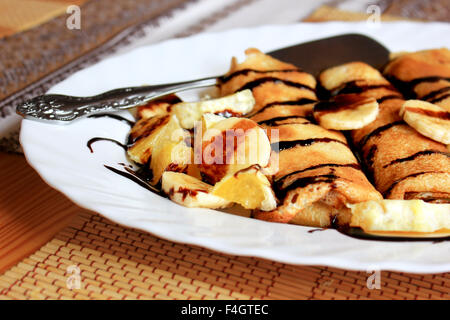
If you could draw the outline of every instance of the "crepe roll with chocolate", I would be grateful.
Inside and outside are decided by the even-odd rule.
[[[256,49],[252,48],[246,50],[246,59],[243,63],[238,63],[236,58],[232,58],[230,70],[226,75],[220,78],[220,95],[224,96],[247,89],[251,89],[255,98],[255,105],[251,114],[252,115],[263,112],[270,108],[277,106],[281,102],[286,106],[296,107],[310,104],[316,101],[315,89],[316,81],[314,77],[291,64],[285,63],[271,57],[262,53]]]
[[[379,113],[374,121],[360,129],[351,131],[352,143],[360,154],[377,189],[388,199],[420,199],[432,202],[450,202],[450,155],[445,145],[424,136],[404,122],[400,112],[405,103],[400,93],[375,69],[365,63],[353,62],[327,69],[319,75],[319,79],[323,87],[333,94],[333,100],[351,93],[362,98],[373,98],[377,100],[379,105]]]
[[[384,70],[384,75],[404,94],[407,99],[417,99],[426,101],[432,103],[441,107],[447,111],[450,111],[450,50],[446,48],[426,50],[410,53],[399,54],[393,57]]]
[[[247,58],[243,63],[239,64],[233,59],[231,70],[222,80],[221,91],[223,95],[245,88],[251,88],[255,97],[255,109],[249,117],[268,131],[272,146],[271,163],[268,168],[263,168],[271,177],[273,188],[279,201],[277,208],[271,211],[257,211],[253,213],[256,218],[275,222],[292,223],[310,226],[325,227],[348,224],[350,217],[350,212],[345,205],[371,200],[381,199],[381,196],[370,183],[361,170],[358,162],[348,145],[343,133],[322,128],[311,121],[312,108],[317,100],[315,92],[316,82],[313,76],[299,70],[294,66],[277,60],[254,49],[246,50]]]

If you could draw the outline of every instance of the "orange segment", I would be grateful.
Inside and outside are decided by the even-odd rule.
[[[247,209],[260,209],[265,211],[269,211],[275,209],[277,203],[269,181],[255,166],[239,171],[234,174],[226,176],[213,187],[212,194],[239,204]]]

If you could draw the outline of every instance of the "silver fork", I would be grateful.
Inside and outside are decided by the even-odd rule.
[[[219,76],[190,81],[169,84],[126,88],[112,90],[95,96],[87,97],[77,97],[61,95],[43,95],[32,99],[20,105],[16,109],[18,113],[26,118],[55,123],[69,123],[73,120],[94,113],[106,111],[114,111],[144,104],[149,101],[166,95],[191,89],[218,85]],[[314,75],[327,68],[351,61],[363,61],[377,68],[382,66],[389,61],[389,52],[383,45],[368,37],[358,34],[346,34],[295,45],[269,52],[272,57],[292,64]]]
[[[63,124],[68,123],[78,118],[86,116],[95,113],[107,111],[115,111],[130,108],[141,105],[152,100],[174,93],[198,88],[214,86],[217,85],[218,77],[211,77],[195,80],[168,84],[123,88],[111,90],[98,95],[87,97],[79,97],[55,94],[41,95],[27,101],[16,108],[17,113],[28,119],[43,121],[49,121]]]

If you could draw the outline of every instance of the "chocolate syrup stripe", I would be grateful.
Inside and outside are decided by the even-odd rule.
[[[414,160],[419,157],[421,156],[425,156],[437,154],[443,155],[449,157],[450,157],[450,152],[445,152],[433,150],[425,150],[416,153],[410,156],[403,158],[399,158],[394,160],[387,164],[382,167],[385,168],[394,164],[410,161]]]
[[[407,111],[424,115],[430,117],[436,118],[444,120],[450,120],[450,112],[444,111],[440,111],[428,110],[420,108],[413,108],[409,107],[405,109]]]
[[[434,99],[428,102],[433,103],[438,103],[450,97],[450,93],[448,94],[446,94],[438,98]]]
[[[275,184],[279,187],[282,182],[291,176],[297,174],[316,169],[326,167],[347,167],[352,168],[357,170],[361,170],[361,166],[357,163],[343,164],[329,163],[325,163],[323,164],[315,165],[304,169],[295,171],[285,175],[275,180]]]
[[[396,121],[377,128],[368,134],[366,135],[360,140],[359,145],[360,150],[363,150],[363,148],[372,137],[380,135],[383,132],[395,126],[401,125],[405,125],[407,124],[403,121]]]
[[[126,171],[122,171],[120,170],[107,165],[104,165],[105,168],[113,172],[134,182],[146,189],[155,193],[159,195],[164,196],[163,192],[160,190],[154,187],[147,182],[145,178],[141,177],[138,172],[136,172],[128,168],[124,168],[126,169]]]
[[[347,143],[344,142],[340,140],[329,138],[313,138],[309,139],[299,140],[285,141],[281,141],[274,143],[271,144],[272,150],[279,152],[299,146],[311,146],[312,144],[319,143],[327,143],[334,142],[342,144],[348,147]]]
[[[246,69],[239,70],[234,72],[229,75],[225,75],[219,78],[220,83],[223,84],[229,81],[233,78],[240,75],[247,75],[252,72],[261,74],[277,72],[289,73],[292,72],[302,72],[302,70],[298,68],[292,69],[284,69],[264,70],[257,70],[248,68]]]
[[[252,90],[261,85],[265,83],[278,83],[283,84],[287,86],[293,87],[301,89],[305,89],[315,93],[315,89],[312,88],[304,84],[299,83],[281,79],[273,77],[264,77],[249,82],[242,86],[242,87],[235,91],[236,92],[248,89]]]
[[[450,205],[450,193],[445,193],[449,196],[446,197],[444,196],[438,197],[434,197],[432,194],[431,196],[428,192],[425,196],[423,193],[417,192],[405,192],[404,199],[407,200],[411,200],[415,199],[422,200],[426,202],[435,203],[449,203]]]
[[[345,83],[343,87],[338,89],[332,90],[333,96],[336,96],[342,94],[359,94],[369,90],[378,89],[384,88],[392,91],[397,92],[397,89],[391,84],[368,85],[358,86],[356,81],[350,81],[346,83]]]
[[[264,125],[273,126],[276,122],[285,120],[290,119],[303,119],[307,120],[307,118],[302,116],[293,115],[291,116],[287,116],[271,118],[272,119],[263,120],[256,122],[260,125]]]
[[[408,175],[395,181],[388,187],[384,193],[383,191],[383,196],[384,198],[388,198],[392,192],[393,189],[401,182],[407,179],[416,177],[427,174],[437,173],[448,174],[448,172],[442,171],[429,171],[425,172],[420,172]]]
[[[418,84],[426,82],[437,82],[442,80],[450,82],[450,78],[446,77],[437,76],[433,76],[418,78],[414,79],[410,81],[404,81],[397,78],[391,75],[385,75],[386,79],[390,82],[399,90],[404,94],[407,99],[417,98],[417,94],[415,93],[414,89]]]
[[[335,97],[329,101],[324,101],[317,103],[314,107],[314,112],[316,113],[323,114],[337,112],[345,110],[357,108],[357,107],[374,101],[373,98],[367,97],[363,97],[357,94],[343,94]]]
[[[278,199],[284,199],[289,191],[294,190],[298,188],[303,188],[307,186],[312,184],[323,183],[332,183],[339,178],[339,177],[333,174],[328,174],[324,175],[320,175],[318,176],[306,177],[297,179],[291,184],[285,188],[281,189],[277,189],[276,196],[277,194]]]
[[[169,121],[169,116],[165,116],[158,118],[152,125],[146,128],[144,132],[137,136],[133,136],[131,133],[128,137],[127,146],[131,146],[140,140],[150,135],[155,129]],[[151,118],[147,119],[150,120]]]
[[[385,101],[395,99],[402,99],[403,101],[403,97],[400,95],[388,95],[386,96],[385,96],[381,98],[377,99],[377,103],[380,104],[384,102]]]
[[[364,161],[364,162],[366,165],[366,169],[370,170],[372,168],[373,164],[373,158],[374,158],[376,153],[378,149],[377,145],[375,144],[370,147],[372,148],[370,148],[366,158]]]
[[[92,144],[99,141],[106,141],[111,142],[119,146],[125,150],[126,151],[128,150],[127,146],[123,144],[116,140],[108,138],[100,137],[93,137],[95,138],[91,138],[87,143],[87,146],[89,149],[91,153],[93,153]]]
[[[266,109],[275,106],[279,105],[282,106],[302,106],[317,102],[317,100],[314,100],[306,98],[302,98],[297,100],[281,101],[277,101],[269,103],[264,106],[256,112],[253,115],[253,116],[264,111]]]
[[[436,97],[443,93],[449,91],[450,91],[450,86],[447,87],[445,87],[438,90],[433,91],[422,97],[421,100],[424,100],[429,101],[429,100],[433,101],[439,99],[441,99],[441,97]]]

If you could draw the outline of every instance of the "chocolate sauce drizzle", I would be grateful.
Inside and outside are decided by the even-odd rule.
[[[262,112],[266,109],[277,105],[284,106],[302,106],[317,102],[317,100],[310,99],[306,98],[302,98],[297,100],[281,101],[277,101],[269,103],[264,106],[252,115],[254,115]]]
[[[292,116],[277,117],[265,120],[258,121],[257,123],[260,125],[265,125],[272,126],[277,123],[275,122],[291,119],[303,119],[307,120],[307,118],[305,117],[294,115],[293,116],[291,115]]]
[[[249,82],[242,86],[242,87],[235,91],[236,92],[248,89],[252,90],[261,85],[265,83],[270,83],[270,82],[278,84],[278,83],[283,84],[287,86],[293,87],[301,89],[305,89],[315,93],[315,89],[312,88],[304,84],[299,83],[281,79],[273,77],[264,77]]]
[[[393,91],[397,91],[395,87],[393,85],[389,84],[369,85],[365,85],[359,86],[356,81],[352,81],[345,83],[343,87],[336,90],[334,90],[333,95],[348,94],[359,94],[369,90],[379,89],[384,88]]]
[[[140,133],[139,135],[135,136],[133,134],[129,134],[127,144],[128,146],[132,146],[134,144],[138,141],[150,135],[154,130],[156,128],[169,121],[169,117],[167,116],[162,116],[164,117],[159,117],[156,121],[146,128],[145,131]],[[149,122],[151,120],[149,119],[148,119]],[[143,120],[146,121],[148,121],[147,120]]]
[[[414,160],[418,157],[426,155],[440,154],[445,156],[450,157],[450,153],[449,152],[445,152],[433,150],[425,150],[416,153],[410,156],[403,158],[401,158],[394,160],[387,164],[382,167],[385,168],[394,164],[410,161]]]
[[[328,230],[328,228],[315,228],[317,229],[312,229],[308,230],[308,233],[312,233],[322,231]]]
[[[93,153],[92,144],[99,141],[108,141],[114,143],[122,148],[126,151],[127,151],[127,146],[123,144],[116,140],[108,138],[100,137],[93,137],[95,138],[91,138],[87,143],[87,146],[89,149],[91,153]]]
[[[445,87],[438,90],[433,91],[429,93],[421,98],[423,100],[432,100],[432,101],[436,100],[436,98],[437,96],[445,92],[450,91],[450,85],[449,87]],[[441,97],[437,98],[437,99],[441,99],[439,98]]]
[[[367,155],[366,160],[365,162],[368,168],[372,168],[373,164],[373,160],[378,149],[377,145],[375,144],[371,146]]]
[[[428,102],[433,103],[437,103],[442,101],[450,97],[450,93],[437,98],[430,101]]]
[[[418,78],[408,81],[404,81],[390,75],[386,75],[386,78],[396,87],[402,92],[407,99],[412,99],[417,98],[417,94],[415,93],[414,89],[418,84],[426,82],[437,82],[442,80],[446,81],[450,81],[450,78],[438,76],[433,76]]]
[[[137,171],[135,171],[128,167],[123,168],[127,171],[122,171],[113,167],[106,165],[104,165],[105,168],[115,173],[132,181],[136,183],[142,187],[159,195],[164,196],[164,193],[160,190],[155,187],[153,187],[148,181],[151,179],[149,175],[150,174],[144,173],[148,171],[142,168]]]
[[[362,105],[372,102],[372,98],[364,97],[357,94],[342,94],[337,96],[329,101],[324,101],[317,103],[314,107],[314,112],[322,114],[341,111],[355,108]]]
[[[380,104],[388,100],[397,99],[403,99],[403,97],[399,95],[386,95],[381,98],[377,99],[377,103]]]
[[[407,124],[403,121],[396,121],[379,127],[363,137],[359,143],[359,146],[362,151],[363,148],[372,137],[377,136],[378,136],[383,132],[395,126],[401,125],[405,125]]]
[[[326,175],[321,175],[301,178],[297,179],[291,184],[284,188],[280,189],[281,185],[275,185],[275,186],[277,190],[277,197],[280,199],[284,199],[289,191],[299,188],[303,188],[307,186],[312,184],[323,183],[333,183],[336,179],[340,178],[339,177],[333,174],[324,174]]]
[[[357,163],[345,164],[325,163],[323,164],[315,165],[310,167],[292,172],[281,177],[277,179],[276,178],[275,184],[276,184],[280,187],[283,182],[288,178],[293,175],[301,173],[312,170],[325,167],[344,167],[353,168],[357,170],[361,170],[361,166]]]
[[[182,195],[182,199],[183,201],[188,197],[186,196],[195,197],[197,196],[199,192],[207,193],[209,191],[202,189],[190,189],[183,187],[179,187],[177,191],[172,187],[169,191],[169,196],[173,196],[176,193],[181,193]]]
[[[397,180],[392,183],[386,190],[383,194],[384,198],[387,198],[392,192],[392,191],[396,186],[399,183],[409,178],[411,178],[426,174],[435,173],[441,173],[445,174],[447,172],[439,171],[428,171],[426,172],[420,172],[408,175]]]
[[[450,203],[450,193],[444,193],[448,195],[446,198],[445,196],[435,197],[434,198],[433,193],[427,192],[405,192],[404,198],[405,200],[418,199],[422,200],[426,202],[435,203]]]
[[[430,117],[437,118],[445,120],[450,120],[450,112],[443,111],[425,110],[427,109],[417,108],[413,108],[410,107],[406,108],[406,111],[410,111],[410,112],[422,114]]]
[[[312,144],[319,143],[327,143],[334,142],[342,144],[348,147],[347,143],[340,140],[329,138],[312,138],[310,139],[297,140],[287,141],[281,141],[274,143],[271,144],[272,150],[279,152],[299,146],[311,146]]]
[[[257,73],[262,74],[278,72],[286,73],[293,72],[301,72],[301,69],[297,68],[293,69],[284,69],[264,70],[260,70],[250,69],[249,68],[240,70],[234,72],[229,75],[225,75],[219,78],[220,83],[223,84],[229,81],[233,78],[240,75],[247,75],[250,73]]]
[[[106,113],[102,113],[100,114],[94,114],[87,117],[90,118],[100,118],[105,117],[114,119],[123,122],[127,124],[131,127],[136,123],[132,121],[116,114]],[[88,147],[91,153],[93,153],[93,151],[92,144],[99,141],[108,141],[113,143],[119,146],[125,150],[126,151],[127,150],[127,146],[114,139],[102,137],[95,137],[90,139],[87,143],[87,147]]]

